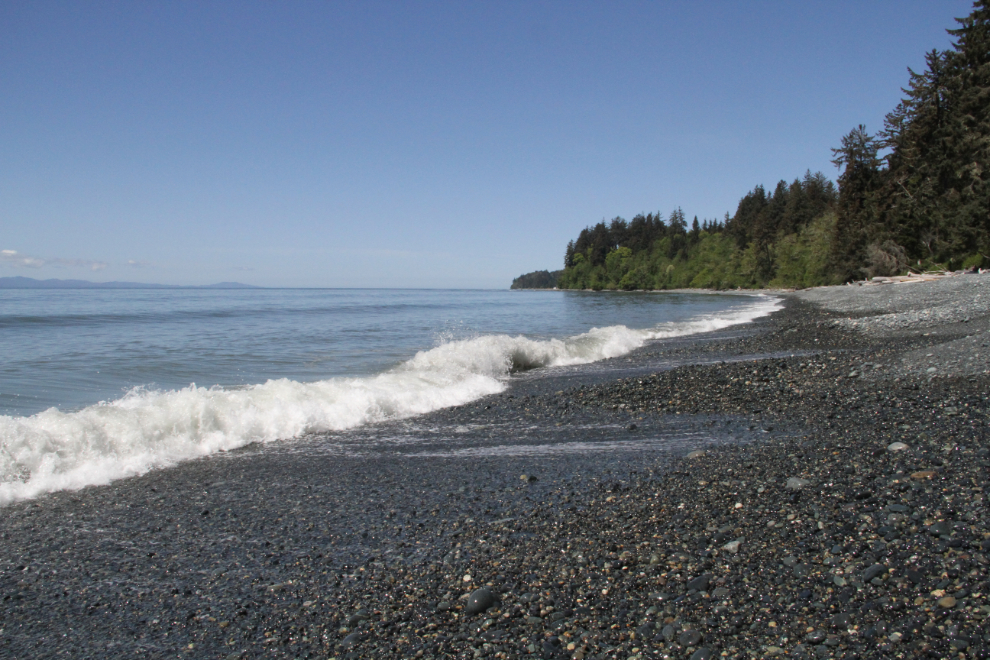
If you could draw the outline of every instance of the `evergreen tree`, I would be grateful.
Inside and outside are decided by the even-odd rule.
[[[877,228],[877,216],[875,194],[881,183],[880,160],[878,156],[879,144],[862,124],[842,138],[842,147],[832,150],[835,157],[832,162],[838,167],[844,168],[839,178],[839,196],[837,205],[838,219],[832,249],[832,267],[841,280],[848,280],[858,276],[866,259],[866,247]]]
[[[572,267],[574,264],[575,244],[573,240],[568,242],[565,252],[564,266],[567,268]]]
[[[884,130],[880,134],[880,146],[889,149],[884,188],[878,197],[881,218],[890,233],[913,254],[920,254],[924,245],[925,257],[935,258],[948,238],[944,201],[945,193],[952,185],[950,145],[945,139],[945,126],[948,108],[946,63],[948,54],[934,50],[926,54],[927,69],[922,74],[909,69],[909,86],[903,90],[906,96],[886,118]]]
[[[736,240],[737,248],[742,249],[751,242],[753,229],[759,221],[759,217],[767,205],[766,191],[762,185],[758,185],[740,200],[735,214],[730,220],[726,214],[726,230]]]
[[[990,252],[990,4],[985,0],[976,0],[972,14],[963,19],[956,19],[961,26],[948,32],[957,39],[953,50],[948,59],[950,113],[946,132],[955,154],[952,206],[958,215],[958,223],[967,228],[967,249],[980,251],[986,260]]]

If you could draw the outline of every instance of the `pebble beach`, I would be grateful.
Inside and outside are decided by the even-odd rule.
[[[629,355],[593,365],[519,375],[503,393],[408,420],[232,451],[107,485],[57,493],[0,508],[0,658],[20,658],[600,658],[990,658],[990,536],[985,489],[990,458],[990,275],[967,274],[933,281],[830,287],[785,294],[782,310],[744,326],[648,345]]]

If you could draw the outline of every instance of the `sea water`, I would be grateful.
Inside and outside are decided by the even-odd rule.
[[[778,308],[779,300],[767,296],[536,291],[295,289],[180,290],[0,290],[0,505],[52,491],[99,484],[255,442],[266,442],[411,417],[503,391],[514,374],[541,368],[586,364],[625,354],[651,341],[714,330],[753,320]]]

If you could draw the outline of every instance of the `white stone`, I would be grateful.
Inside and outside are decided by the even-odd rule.
[[[722,549],[732,554],[736,554],[739,550],[743,539],[741,538],[736,540],[728,542],[722,546]]]

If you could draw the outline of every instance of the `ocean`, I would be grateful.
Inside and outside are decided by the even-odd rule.
[[[747,322],[778,309],[781,301],[769,296],[668,293],[604,293],[555,291],[294,289],[180,290],[0,290],[0,505],[49,492],[103,483],[249,444],[357,428],[384,421],[408,418],[501,392],[521,372],[593,363],[624,355],[650,342],[709,331]]]

